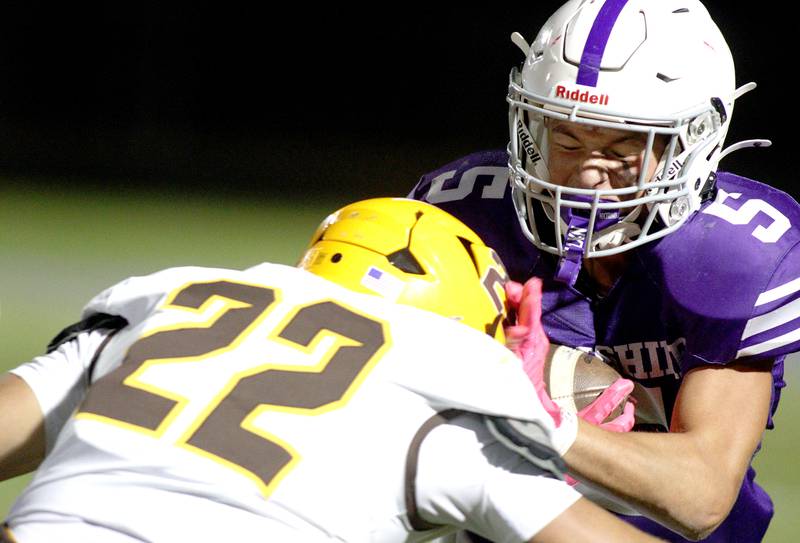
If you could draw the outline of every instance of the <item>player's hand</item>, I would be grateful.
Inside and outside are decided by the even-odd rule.
[[[613,432],[627,432],[631,430],[634,424],[634,404],[627,399],[634,388],[634,383],[628,379],[620,378],[610,386],[596,399],[589,405],[578,412],[578,417],[591,424]],[[610,421],[605,422],[609,415],[620,406],[624,402],[623,413]]]
[[[516,323],[504,328],[508,348],[512,350],[522,361],[524,370],[534,385],[541,403],[547,412],[553,419],[557,428],[561,423],[561,410],[548,395],[544,380],[544,368],[550,345],[541,323],[541,280],[537,278],[531,278],[523,285],[517,282],[509,281],[505,284],[506,295],[510,308],[517,314]]]

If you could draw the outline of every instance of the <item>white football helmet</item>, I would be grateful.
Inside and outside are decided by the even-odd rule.
[[[511,72],[508,98],[510,131],[509,164],[516,208],[524,232],[539,249],[561,256],[557,277],[574,284],[582,258],[603,256],[625,251],[674,231],[714,193],[716,165],[727,152],[721,148],[730,123],[735,98],[755,87],[753,83],[736,90],[734,65],[729,48],[705,7],[697,0],[570,0],[551,16],[530,46],[517,32],[511,38],[527,54],[523,66]],[[550,182],[548,170],[548,123],[551,119],[647,134],[647,144],[640,176],[634,186],[601,190],[564,187]],[[666,149],[660,159],[653,154],[654,139],[661,134],[667,139]],[[647,179],[645,173],[652,160],[660,160],[655,176]],[[768,145],[766,140],[753,140],[733,147]]]

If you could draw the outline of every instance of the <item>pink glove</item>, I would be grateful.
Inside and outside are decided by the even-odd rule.
[[[506,294],[510,309],[515,310],[517,314],[516,324],[508,326],[504,329],[508,348],[522,360],[524,370],[534,385],[541,403],[547,412],[553,419],[557,428],[561,423],[561,414],[560,409],[548,395],[544,380],[544,367],[546,358],[549,352],[549,342],[541,323],[541,280],[537,278],[531,278],[523,285],[512,280],[505,283]]]
[[[511,310],[517,311],[516,324],[504,328],[507,345],[523,362],[523,368],[535,387],[541,403],[558,427],[562,421],[560,409],[547,394],[544,378],[544,366],[550,345],[541,323],[541,279],[531,278],[524,285],[510,280],[505,284],[506,296]],[[634,423],[634,405],[628,400],[621,415],[609,422],[603,422],[631,392],[634,386],[632,381],[625,379],[619,379],[606,390],[591,404],[577,413],[578,417],[590,423],[610,431],[621,432],[630,431]]]
[[[628,396],[634,388],[633,382],[627,379],[620,378],[610,386],[596,399],[589,405],[578,412],[578,417],[589,423],[609,431],[618,432],[627,432],[631,430],[634,424],[634,404],[630,401],[626,401],[622,414],[610,421],[603,422]]]

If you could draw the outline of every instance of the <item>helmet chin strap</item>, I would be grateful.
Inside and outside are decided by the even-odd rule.
[[[572,286],[577,280],[581,267],[586,245],[587,239],[591,239],[591,245],[599,249],[613,248],[620,245],[627,240],[637,235],[642,230],[635,221],[639,214],[641,208],[637,207],[622,219],[619,209],[598,210],[591,236],[589,232],[590,222],[590,210],[578,209],[563,206],[560,210],[560,217],[564,226],[564,245],[565,253],[559,260],[555,276],[557,280]],[[576,196],[575,199],[591,202],[591,198],[581,198]]]

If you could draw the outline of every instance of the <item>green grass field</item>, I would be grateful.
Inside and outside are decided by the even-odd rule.
[[[77,319],[82,306],[93,294],[125,277],[144,274],[169,266],[190,264],[242,268],[265,260],[293,264],[323,216],[348,200],[309,203],[299,199],[252,202],[241,200],[218,201],[146,195],[134,198],[109,192],[99,195],[26,189],[18,182],[0,190],[0,339],[4,348],[0,371],[12,367],[39,353],[56,332]],[[776,420],[777,430],[768,434],[756,461],[760,481],[775,499],[777,512],[766,541],[777,542],[794,541],[800,531],[800,472],[795,466],[800,440],[800,359],[787,363],[787,380],[791,385],[785,392]],[[28,479],[23,477],[0,484],[0,518],[4,515]]]

